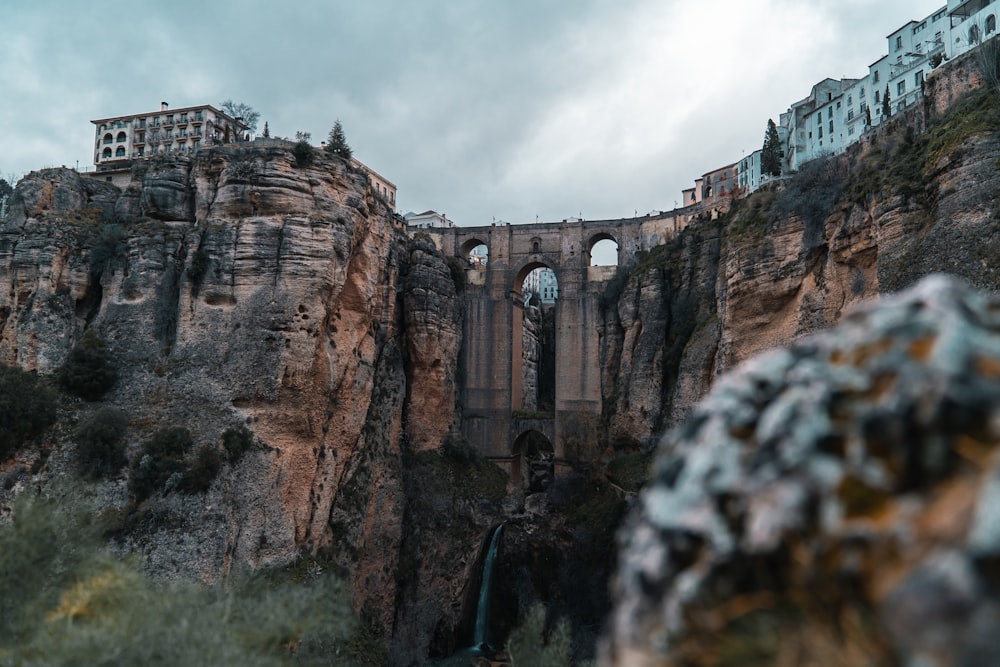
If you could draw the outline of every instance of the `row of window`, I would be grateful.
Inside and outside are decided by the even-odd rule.
[[[110,147],[104,148],[100,156],[101,161],[102,160],[127,158],[127,153],[124,146],[119,146],[116,150],[112,151]],[[178,144],[177,146],[165,146],[165,152],[181,152],[185,150],[184,144]],[[143,148],[139,148],[133,153],[133,157],[145,157],[146,154]],[[189,151],[199,150],[199,140],[195,139],[193,144]]]

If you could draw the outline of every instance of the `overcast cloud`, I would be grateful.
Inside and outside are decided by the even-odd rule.
[[[0,175],[19,174],[50,165],[92,167],[93,119],[155,110],[163,100],[175,108],[232,99],[253,105],[276,137],[309,131],[317,145],[339,117],[356,156],[397,185],[399,212],[437,210],[463,225],[549,221],[580,215],[589,219],[624,217],[672,208],[698,175],[735,161],[761,146],[766,125],[824,77],[861,76],[886,50],[885,36],[911,19],[921,19],[946,3],[942,0],[557,0],[287,0],[176,0],[169,2],[3,0],[0,22]]]

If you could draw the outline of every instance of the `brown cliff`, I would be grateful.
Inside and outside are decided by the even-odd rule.
[[[239,569],[292,561],[302,548],[321,552],[351,575],[356,607],[374,610],[372,624],[390,632],[394,621],[405,508],[403,455],[409,450],[437,449],[455,421],[454,377],[461,326],[449,265],[433,249],[407,238],[402,224],[368,184],[365,175],[340,161],[318,157],[313,166],[299,169],[288,149],[250,144],[199,152],[196,157],[160,158],[135,168],[132,185],[123,190],[63,168],[29,174],[19,185],[0,240],[0,346],[0,361],[45,373],[55,370],[88,326],[101,333],[119,368],[119,381],[106,400],[129,411],[131,452],[161,426],[185,425],[200,443],[217,443],[226,427],[246,424],[254,433],[255,451],[221,473],[206,495],[165,494],[130,507],[123,478],[105,483],[107,499],[129,514],[123,533],[124,545],[141,553],[150,572],[213,580]],[[51,468],[73,453],[70,441],[56,450]],[[482,517],[474,533],[485,529],[493,517]],[[451,570],[452,563],[435,561],[432,568]]]
[[[868,136],[849,153],[809,163],[799,172],[742,201],[720,219],[696,221],[673,241],[626,266],[607,292],[602,344],[605,421],[609,442],[620,447],[651,446],[666,427],[679,422],[720,373],[755,354],[835,324],[849,306],[879,294],[894,292],[933,272],[953,273],[980,287],[1000,289],[1000,238],[997,234],[1000,138],[994,128],[999,109],[996,94],[976,89],[945,108],[931,86],[926,107],[911,112]],[[936,85],[954,88],[953,76],[938,76]],[[912,126],[927,124],[924,133],[915,133]]]

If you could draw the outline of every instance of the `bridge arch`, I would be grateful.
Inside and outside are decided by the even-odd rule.
[[[478,237],[474,237],[465,241],[462,245],[460,251],[460,257],[470,265],[475,268],[484,268],[489,262],[489,244]]]
[[[587,242],[587,261],[588,265],[610,265],[598,262],[604,262],[604,256],[608,255],[612,252],[611,248],[613,247],[614,259],[613,265],[620,264],[621,243],[613,235],[605,231],[601,231],[591,236]]]
[[[554,474],[554,446],[548,436],[535,429],[529,429],[524,431],[513,441],[511,455],[511,479],[515,484],[519,484],[528,492],[544,491],[552,481]]]
[[[532,260],[523,263],[513,276],[509,291],[513,308],[510,323],[511,356],[510,361],[511,374],[510,383],[512,410],[539,413],[552,413],[555,408],[557,376],[555,367],[556,351],[555,323],[557,312],[559,275],[552,266],[542,261]],[[525,286],[530,276],[541,268],[551,272],[551,276],[535,275],[531,290],[540,296],[536,302]],[[552,299],[542,299],[542,282],[548,282],[554,277],[555,285]]]

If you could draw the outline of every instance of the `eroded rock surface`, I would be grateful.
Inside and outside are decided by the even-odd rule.
[[[609,665],[712,665],[725,650],[746,651],[742,664],[780,664],[794,655],[800,665],[835,649],[831,664],[853,664],[851,656],[865,656],[876,664],[983,665],[999,662],[1000,604],[993,593],[1000,553],[1000,520],[996,507],[1000,458],[1000,298],[976,292],[954,279],[934,275],[907,292],[853,310],[836,328],[750,360],[722,378],[682,425],[663,438],[652,478],[624,528],[611,617],[603,661]]]

